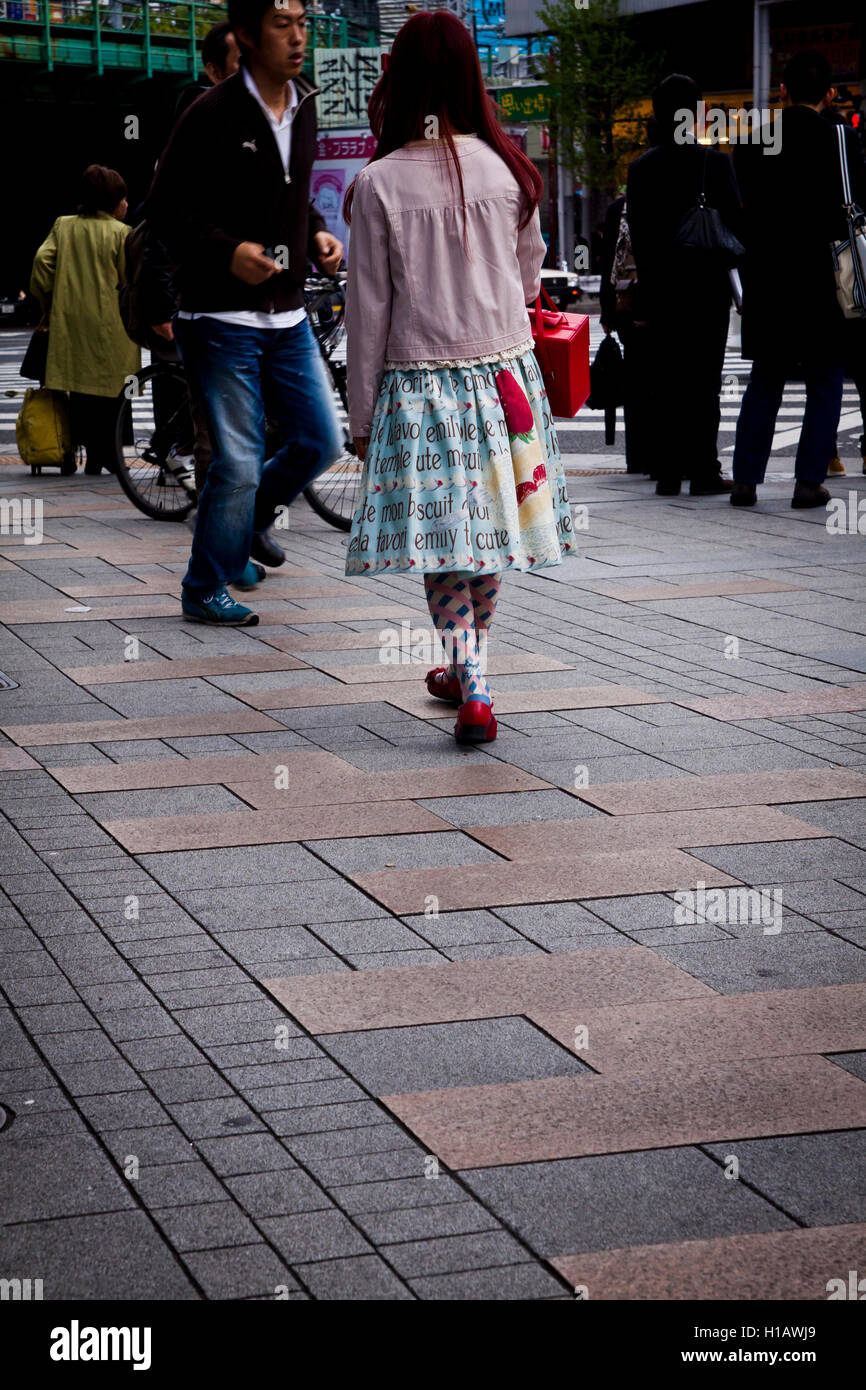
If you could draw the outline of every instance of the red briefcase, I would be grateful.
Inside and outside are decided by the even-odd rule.
[[[561,417],[574,417],[590,395],[589,320],[587,316],[570,314],[559,311],[542,287],[541,293],[550,307],[542,311],[540,294],[533,308],[528,310],[532,328],[535,355],[541,368],[552,414]]]

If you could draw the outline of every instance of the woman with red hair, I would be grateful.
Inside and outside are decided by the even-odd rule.
[[[429,694],[459,706],[455,734],[459,742],[486,742],[497,736],[492,697],[482,668],[486,638],[504,570],[534,571],[557,563],[573,548],[573,530],[556,436],[532,342],[526,303],[536,300],[545,250],[537,211],[543,185],[537,170],[504,134],[485,89],[476,50],[467,28],[448,11],[415,14],[397,33],[387,65],[367,105],[377,151],[347,192],[343,216],[351,226],[347,300],[349,417],[363,469],[361,497],[348,548],[347,574],[423,572],[428,605],[450,663],[427,674]]]

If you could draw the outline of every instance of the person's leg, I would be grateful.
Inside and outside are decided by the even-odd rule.
[[[735,483],[753,485],[763,482],[772,446],[776,419],[784,393],[785,375],[766,364],[755,361],[743,399],[736,429],[733,469]]]
[[[470,581],[470,591],[472,596],[474,612],[474,623],[480,654],[484,655],[486,636],[494,616],[501,585],[501,577],[498,573],[486,576],[474,575]]]
[[[175,321],[177,339],[186,369],[204,403],[213,454],[198,509],[189,568],[182,584],[192,598],[212,593],[237,579],[243,572],[249,556],[256,494],[264,464],[265,417],[262,399],[261,374],[265,340],[274,330],[250,329],[206,318]]]
[[[343,437],[335,405],[333,387],[308,319],[293,327],[269,333],[263,366],[268,402],[276,417],[285,444],[265,465],[255,500],[254,531],[258,534],[266,531],[273,523],[279,507],[289,505],[307,485],[338,457],[343,447]]]
[[[695,354],[693,371],[689,375],[689,381],[684,393],[688,398],[687,412],[693,452],[689,472],[694,487],[718,483],[722,470],[718,455],[718,435],[721,417],[720,396],[729,323],[728,307],[725,305],[708,313],[702,335],[696,325],[692,342],[700,345]]]
[[[841,361],[807,368],[804,375],[806,390],[806,403],[795,463],[795,478],[797,482],[812,487],[819,487],[826,477],[828,464],[833,455],[834,444],[840,416],[844,381],[844,367]]]
[[[492,702],[492,696],[483,672],[475,625],[475,609],[472,581],[477,577],[460,571],[447,574],[434,573],[425,575],[425,591],[431,617],[442,639],[444,648],[460,684],[464,701],[477,700],[489,706]]]

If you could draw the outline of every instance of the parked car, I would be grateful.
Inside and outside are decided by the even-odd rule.
[[[29,294],[22,290],[17,293],[12,292],[0,294],[0,328],[19,328],[35,325],[41,315],[38,306]]]
[[[567,311],[574,308],[579,301],[581,292],[578,275],[573,272],[565,271],[555,268],[541,270],[541,282],[543,287],[560,310]]]

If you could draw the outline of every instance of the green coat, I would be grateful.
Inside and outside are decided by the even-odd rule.
[[[112,398],[122,391],[126,378],[140,368],[140,350],[125,333],[118,306],[118,288],[124,281],[124,244],[129,228],[108,213],[100,212],[93,215],[72,215],[59,217],[34,258],[30,290],[43,308],[49,308],[49,340],[46,388]]]

